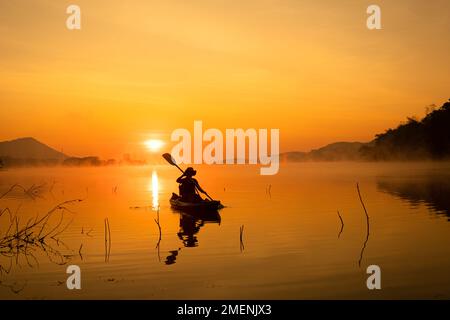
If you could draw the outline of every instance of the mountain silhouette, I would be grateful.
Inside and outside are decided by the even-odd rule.
[[[19,159],[49,160],[63,160],[67,158],[66,155],[30,137],[21,138],[9,141],[0,142],[0,158]]]
[[[320,148],[312,150],[309,152],[288,152],[280,154],[281,159],[285,161],[290,161],[294,162],[301,161],[350,161],[361,160],[360,151],[361,147],[366,146],[366,143],[358,142],[335,142]]]

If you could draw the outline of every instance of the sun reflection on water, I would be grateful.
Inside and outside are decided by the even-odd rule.
[[[159,184],[158,175],[156,171],[154,169],[152,172],[152,209],[154,210],[158,210],[159,208]]]

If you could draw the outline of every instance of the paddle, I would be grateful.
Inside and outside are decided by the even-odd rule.
[[[170,164],[177,167],[183,174],[185,172],[178,166],[173,158],[170,153],[166,153],[162,155],[165,160]],[[215,201],[208,195],[205,191],[205,195],[212,201]]]
[[[183,174],[185,172],[177,165],[175,161],[171,155],[172,154],[166,153],[162,155],[165,160],[170,164],[177,167]]]

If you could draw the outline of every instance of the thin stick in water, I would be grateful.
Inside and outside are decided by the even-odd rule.
[[[78,252],[81,259],[82,261],[83,259],[82,252],[81,251],[83,246],[82,242],[79,249],[79,252]]]
[[[109,246],[108,247],[108,262],[109,260],[111,249],[111,245],[112,243],[111,238],[111,234],[109,222],[109,219],[107,218],[108,234],[108,242]]]
[[[240,251],[242,252],[244,249],[243,234],[244,229],[244,225],[243,224],[240,228]]]
[[[157,219],[154,219],[154,220],[158,227],[159,233],[159,238],[158,240],[155,248],[157,249],[158,257],[159,261],[161,261],[160,254],[160,244],[162,236],[162,232],[159,220],[159,207],[158,205],[157,214]]]
[[[366,238],[364,242],[363,246],[361,250],[360,257],[358,263],[359,267],[361,266],[361,262],[363,258],[363,254],[365,250],[368,240],[369,240],[370,230],[369,216],[368,214],[364,203],[360,192],[359,184],[357,182],[356,188],[357,186],[357,190],[359,197],[360,201],[364,210],[366,217]]]
[[[338,235],[338,237],[339,239],[341,234],[342,234],[344,227],[344,222],[339,212],[339,211],[338,209],[337,213],[341,223],[341,228]]]
[[[111,248],[111,236],[109,224],[109,219],[107,218],[106,217],[104,221],[105,233],[105,262],[108,262],[109,260]]]

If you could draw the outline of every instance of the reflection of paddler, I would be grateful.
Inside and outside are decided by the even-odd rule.
[[[177,234],[180,240],[182,240],[185,247],[193,247],[197,246],[198,241],[195,235],[199,232],[200,228],[205,224],[202,220],[198,220],[192,217],[182,214],[180,216],[180,230]]]
[[[166,265],[170,265],[175,263],[176,261],[176,259],[178,255],[178,253],[181,248],[178,250],[169,251],[171,255],[167,256],[165,263]]]
[[[190,215],[184,213],[180,214],[180,228],[177,234],[178,238],[183,242],[184,247],[194,247],[198,246],[198,240],[196,235],[205,224],[209,222],[216,223],[220,224],[221,218],[218,212],[214,212],[206,213],[200,218]],[[175,263],[178,256],[182,248],[180,248],[177,250],[169,251],[170,254],[166,257],[165,264],[170,265]]]

